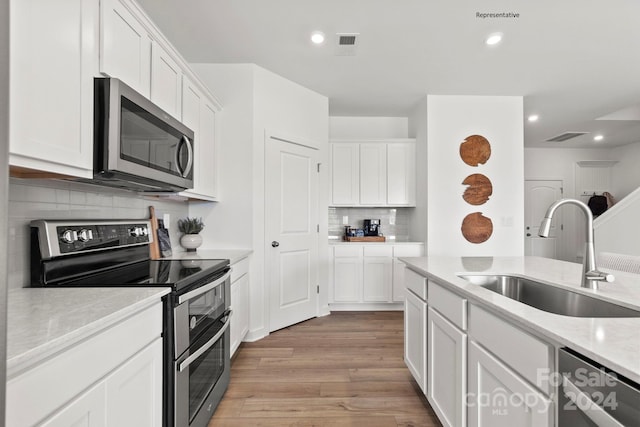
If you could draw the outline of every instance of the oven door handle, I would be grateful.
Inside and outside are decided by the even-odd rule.
[[[178,304],[182,304],[184,302],[194,298],[202,294],[207,292],[212,289],[224,282],[229,278],[232,271],[231,267],[223,276],[213,282],[202,286],[198,288],[179,296],[178,299]]]
[[[185,370],[190,364],[198,358],[218,341],[225,332],[229,327],[233,310],[228,310],[225,312],[226,320],[223,327],[217,332],[215,336],[197,350],[178,365],[178,371],[181,372]]]
[[[565,396],[585,415],[599,426],[608,427],[623,427],[623,424],[620,423],[610,415],[600,406],[595,402],[591,398],[588,394],[582,391],[564,374],[562,377],[562,385]]]

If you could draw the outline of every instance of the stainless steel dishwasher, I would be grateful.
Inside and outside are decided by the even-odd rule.
[[[583,426],[616,427],[640,427],[640,385],[569,349],[564,348],[559,350],[559,370],[561,375],[558,382],[559,393],[558,404],[558,427],[579,427]]]

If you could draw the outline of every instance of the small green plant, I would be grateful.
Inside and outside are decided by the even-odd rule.
[[[179,231],[185,234],[197,234],[201,232],[204,227],[204,222],[203,224],[202,218],[192,218],[186,217],[188,218],[178,219],[178,227]]]

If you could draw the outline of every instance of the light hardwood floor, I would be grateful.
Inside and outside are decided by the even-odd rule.
[[[365,427],[400,426],[441,426],[432,410],[405,365],[403,359],[403,312],[335,312],[328,316],[309,320],[275,332],[258,342],[242,344],[232,362],[231,381],[229,387],[208,427],[229,426],[361,426]]]

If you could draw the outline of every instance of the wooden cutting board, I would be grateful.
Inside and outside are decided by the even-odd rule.
[[[155,260],[161,258],[158,240],[158,236],[157,232],[158,228],[158,223],[157,218],[155,213],[155,209],[153,206],[149,206],[150,217],[151,227],[151,231],[152,241],[150,245],[150,258]]]

